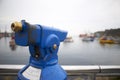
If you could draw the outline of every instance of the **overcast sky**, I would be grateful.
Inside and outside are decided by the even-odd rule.
[[[33,24],[38,24],[50,26],[62,29],[69,31],[69,34],[75,35],[76,34],[91,32],[107,29],[114,28],[120,28],[120,0],[0,0],[0,28],[3,32],[5,28],[6,25],[8,31],[10,31],[10,23],[14,21],[19,21],[22,19],[24,19],[29,22]]]

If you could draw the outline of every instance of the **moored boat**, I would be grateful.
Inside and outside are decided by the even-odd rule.
[[[101,39],[100,42],[101,43],[107,43],[111,44],[116,43],[112,40],[105,40]]]
[[[63,41],[66,42],[73,42],[73,38],[72,37],[68,37]]]
[[[10,46],[15,46],[16,44],[14,38],[14,36],[12,36],[10,41],[9,42]]]
[[[86,34],[80,34],[79,37],[86,37],[88,35]]]
[[[104,36],[100,38],[99,42],[102,43],[114,44],[116,42],[109,36]]]
[[[94,38],[89,37],[85,37],[81,40],[84,41],[94,41]]]
[[[94,41],[94,37],[92,36],[85,36],[87,37],[83,37],[82,40],[83,41]]]

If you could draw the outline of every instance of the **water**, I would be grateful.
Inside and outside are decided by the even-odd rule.
[[[63,65],[120,65],[120,44],[107,44],[103,45],[99,44],[99,43],[97,39],[93,42],[84,42],[80,39],[82,38],[77,37],[73,37],[74,41],[73,43],[64,43],[62,42],[58,53],[59,57],[59,63]],[[29,52],[28,47],[23,47],[19,46],[13,47],[11,48],[9,44],[10,38],[1,38],[0,41],[0,64],[24,64],[28,63],[29,59]]]

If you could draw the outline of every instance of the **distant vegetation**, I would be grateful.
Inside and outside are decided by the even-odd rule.
[[[116,29],[108,29],[104,31],[98,31],[94,33],[95,35],[104,36],[102,35],[115,37],[120,37],[120,28]]]

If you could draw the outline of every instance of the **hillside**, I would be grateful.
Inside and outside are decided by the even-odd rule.
[[[104,36],[102,35],[115,37],[120,37],[120,28],[116,29],[108,29],[104,31],[98,31],[94,33],[95,35]]]

